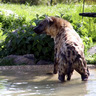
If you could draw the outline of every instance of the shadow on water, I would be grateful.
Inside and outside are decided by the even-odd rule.
[[[72,75],[72,77],[71,81],[67,81],[63,83],[59,82],[58,77],[57,75],[49,74],[45,74],[48,73],[52,73],[53,67],[53,65],[43,65],[41,66],[17,66],[1,67],[0,70],[0,96],[96,96],[96,69],[90,69],[90,72],[91,74],[88,81],[86,82],[81,81],[80,75],[76,72]]]

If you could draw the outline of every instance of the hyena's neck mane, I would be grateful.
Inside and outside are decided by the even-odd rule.
[[[58,35],[63,33],[65,31],[63,30],[69,29],[73,29],[72,25],[71,25],[69,21],[68,23],[68,21],[61,18],[53,17],[51,17],[54,23],[54,27],[51,27],[57,29],[53,31],[55,31],[55,35],[53,36],[54,40],[57,36]]]
[[[55,27],[61,29],[63,26],[63,28],[68,27],[69,28],[73,28],[70,22],[68,22],[68,21],[61,18],[53,17],[51,17],[54,23],[55,23]]]

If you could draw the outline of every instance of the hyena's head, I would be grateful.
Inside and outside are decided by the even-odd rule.
[[[70,23],[65,20],[61,19],[62,18],[52,17],[47,17],[42,21],[41,22],[38,26],[37,25],[34,29],[34,31],[38,34],[42,34],[47,33],[45,34],[49,35],[54,38],[54,36],[55,38],[58,33],[59,31],[60,33],[61,28],[65,28],[65,27],[70,25]]]

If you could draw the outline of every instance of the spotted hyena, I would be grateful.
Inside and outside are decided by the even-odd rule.
[[[65,75],[67,75],[67,80],[70,80],[71,78],[71,76],[74,70],[75,70],[81,75],[81,79],[84,81],[86,81],[88,78],[89,72],[87,66],[87,64],[84,57],[84,46],[80,37],[73,28],[71,24],[67,21],[63,19],[55,17],[48,17],[44,19],[38,26],[34,28],[34,31],[38,34],[47,33],[45,34],[52,36],[50,37],[54,38],[54,43],[55,45],[54,52],[55,50],[54,55],[54,74],[56,74],[58,70],[58,79],[63,82],[65,81]]]

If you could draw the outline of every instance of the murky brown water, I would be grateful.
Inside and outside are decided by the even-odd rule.
[[[52,64],[51,66],[47,65],[45,66],[22,66],[4,67],[0,67],[0,96],[96,96],[96,69],[90,69],[90,76],[88,81],[87,82],[81,81],[80,75],[76,72],[75,71],[72,77],[71,81],[68,81],[64,83],[60,83],[57,78],[59,77],[56,75],[49,75],[45,74],[48,72],[52,72],[53,68]]]

